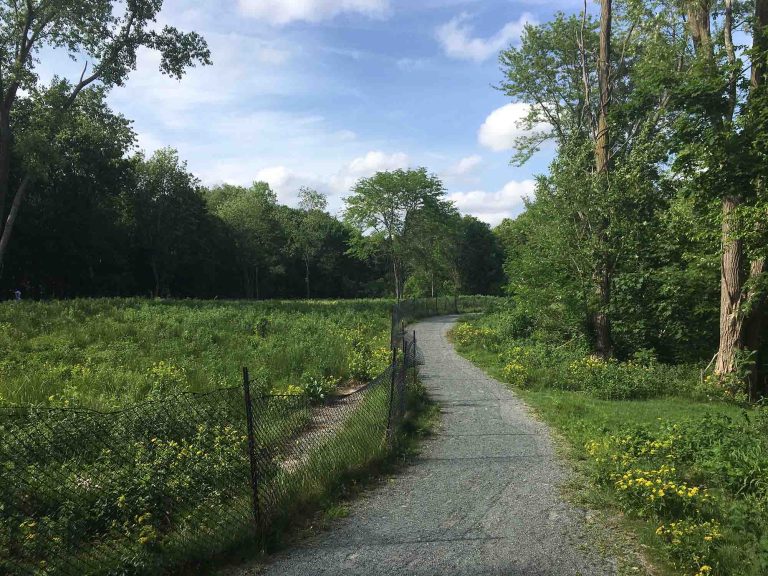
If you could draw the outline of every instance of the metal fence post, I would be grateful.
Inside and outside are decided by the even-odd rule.
[[[247,367],[243,367],[243,385],[247,424],[248,446],[250,466],[250,478],[252,493],[252,501],[254,524],[257,536],[259,529],[259,515],[258,474],[256,455],[254,426],[253,411],[251,397],[249,373]]]
[[[389,406],[387,422],[386,435],[387,444],[391,447],[393,434],[392,425],[392,415],[394,400],[395,382],[397,370],[397,347],[393,345],[392,352],[391,377],[390,384]]]
[[[398,418],[402,419],[405,413],[405,404],[408,368],[409,358],[408,353],[409,347],[404,331],[403,342],[403,357],[398,389],[399,393],[398,412]]]

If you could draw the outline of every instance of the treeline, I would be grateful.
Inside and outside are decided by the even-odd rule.
[[[546,140],[556,143],[556,156],[547,175],[539,178],[535,197],[523,215],[498,227],[507,252],[508,290],[517,303],[516,331],[554,341],[587,338],[598,356],[624,359],[647,353],[670,362],[695,361],[708,368],[723,390],[738,396],[747,392],[753,399],[765,391],[767,354],[765,331],[768,237],[766,70],[768,66],[768,2],[661,2],[600,0],[600,17],[557,15],[551,22],[525,28],[521,45],[502,52],[503,91],[515,101],[531,104],[524,123],[531,131],[517,142],[517,162],[525,162]]]
[[[441,182],[422,169],[379,174],[357,184],[353,197],[365,198],[364,185],[381,179],[390,196],[364,200],[363,219],[343,221],[327,213],[327,198],[316,190],[299,189],[299,207],[281,205],[268,184],[203,186],[172,149],[163,149],[148,157],[135,152],[136,140],[129,121],[107,107],[102,89],[86,89],[80,94],[63,128],[49,145],[55,162],[27,193],[26,202],[19,212],[0,283],[6,298],[19,288],[25,298],[146,295],[166,297],[235,298],[356,297],[390,295],[394,285],[402,296],[455,293],[494,293],[500,289],[502,278],[500,247],[489,226],[471,217],[461,217],[445,200]],[[387,219],[399,222],[384,234],[364,216],[388,209]],[[442,208],[430,213],[419,185],[427,179]],[[27,101],[22,98],[12,121],[18,126],[27,121]]]

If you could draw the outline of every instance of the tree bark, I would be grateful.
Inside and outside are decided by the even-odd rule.
[[[688,25],[694,47],[698,54],[703,50],[709,51],[711,46],[710,4],[710,0],[691,0],[688,5]]]
[[[154,283],[155,284],[153,294],[154,298],[158,298],[160,294],[160,278],[156,260],[153,256],[151,262],[151,268],[153,273]]]
[[[392,261],[393,265],[393,272],[395,288],[395,293],[396,299],[398,302],[401,298],[399,273],[398,268],[397,261],[394,257]]]
[[[2,274],[5,258],[13,228],[21,205],[28,190],[31,180],[30,176],[26,175],[23,179],[14,197],[8,216],[2,229],[2,233],[0,236],[0,274]]]
[[[734,213],[740,202],[736,196],[726,196],[722,202],[722,240],[721,273],[720,326],[720,334],[715,373],[719,375],[732,374],[736,369],[736,354],[743,346],[743,318],[741,314],[741,307],[743,299],[744,272],[743,253],[743,241],[735,236]]]
[[[601,188],[608,185],[610,153],[610,145],[608,121],[611,93],[610,76],[612,8],[610,0],[601,0],[598,67],[599,100],[598,119],[595,147],[595,162],[598,181]],[[596,341],[596,352],[600,357],[607,358],[612,354],[612,347],[610,323],[607,313],[607,308],[610,302],[611,275],[608,255],[604,252],[599,255],[595,270],[595,277],[598,306],[593,318]],[[597,231],[598,239],[604,245],[608,240],[604,237],[608,222],[601,222]]]

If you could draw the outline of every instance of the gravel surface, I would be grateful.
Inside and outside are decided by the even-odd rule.
[[[426,361],[420,372],[432,398],[440,404],[443,422],[435,435],[424,442],[420,456],[398,476],[354,502],[348,517],[334,523],[331,529],[307,539],[294,548],[274,556],[262,572],[274,576],[323,575],[600,575],[615,574],[614,563],[588,551],[592,548],[584,524],[584,512],[565,503],[558,492],[567,472],[558,462],[546,426],[534,419],[514,394],[456,353],[445,336],[456,317],[438,317],[416,324],[417,340]]]

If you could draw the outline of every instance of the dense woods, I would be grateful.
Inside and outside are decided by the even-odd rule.
[[[518,140],[515,161],[524,163],[545,141],[554,141],[557,153],[548,173],[539,178],[535,196],[521,217],[504,223],[497,229],[507,253],[508,291],[515,301],[520,331],[558,341],[585,337],[599,357],[625,359],[647,351],[663,361],[708,363],[722,390],[758,397],[766,386],[765,302],[768,205],[765,189],[767,112],[765,95],[767,6],[765,2],[661,2],[601,0],[599,16],[558,14],[551,22],[526,28],[520,46],[506,50],[499,56],[504,76],[500,88],[512,99],[530,104],[527,136]]]
[[[109,110],[101,89],[86,89],[79,97],[67,125],[52,143],[57,161],[27,193],[26,202],[19,214],[0,282],[4,299],[20,288],[24,298],[143,295],[168,297],[231,298],[361,297],[390,295],[411,296],[499,292],[502,261],[499,243],[489,226],[470,216],[461,217],[447,201],[440,181],[422,169],[381,173],[356,185],[356,191],[375,179],[411,181],[415,187],[401,187],[397,182],[385,190],[400,205],[385,216],[396,219],[397,236],[383,235],[364,215],[381,209],[381,199],[367,199],[363,192],[352,193],[347,220],[328,214],[325,195],[311,189],[301,189],[299,207],[281,205],[267,183],[259,181],[248,187],[229,185],[203,186],[173,149],[161,149],[149,157],[135,151],[135,136],[127,119]],[[24,123],[26,108],[35,104],[24,98],[19,102],[17,122]],[[420,179],[436,186],[434,198],[419,187]]]
[[[134,0],[124,4],[105,1],[74,4],[65,1],[13,3],[0,8],[0,295],[8,299],[19,289],[25,298],[125,295],[193,297],[345,297],[393,294],[414,296],[426,293],[425,277],[429,275],[429,293],[492,292],[500,289],[501,254],[490,228],[467,216],[463,220],[445,198],[441,182],[423,169],[382,173],[357,184],[346,223],[328,214],[325,196],[313,190],[298,190],[301,201],[298,209],[279,205],[275,194],[264,181],[248,187],[223,185],[205,188],[174,150],[163,148],[148,158],[138,152],[130,120],[110,110],[105,101],[108,90],[121,87],[136,66],[138,51],[157,51],[160,56],[159,72],[180,80],[190,66],[213,64],[207,42],[198,34],[156,24],[163,3],[155,0]],[[60,49],[83,66],[79,79],[70,81],[57,75],[47,84],[38,77],[41,50],[49,61],[51,49]],[[478,280],[467,257],[473,249],[489,255],[487,280]],[[398,230],[382,236],[368,214],[384,211]],[[383,197],[365,200],[355,209],[355,198],[365,198],[365,183],[385,182]],[[436,247],[433,253],[416,254],[415,246],[427,243]]]

